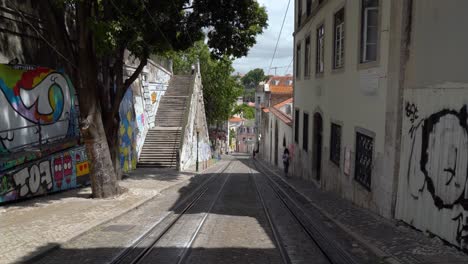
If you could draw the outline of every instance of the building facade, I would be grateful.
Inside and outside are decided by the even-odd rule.
[[[290,152],[295,148],[291,141],[292,137],[292,117],[293,99],[290,98],[282,102],[271,107],[263,109],[263,120],[261,129],[262,133],[261,154],[262,159],[278,167],[283,168],[282,156],[286,147]]]
[[[296,0],[294,44],[294,128],[292,138],[295,148],[292,166],[294,176],[314,181],[323,189],[333,191],[353,202],[387,217],[400,219],[422,230],[427,230],[460,247],[466,247],[465,234],[468,211],[466,186],[468,175],[468,138],[466,105],[468,100],[468,61],[465,57],[468,35],[459,33],[468,22],[461,10],[467,10],[468,2],[459,0],[447,1],[425,0],[363,0],[355,1],[333,0]]]

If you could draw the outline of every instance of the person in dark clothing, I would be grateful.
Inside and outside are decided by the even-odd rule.
[[[288,148],[285,148],[282,159],[283,159],[283,163],[284,167],[285,177],[288,177],[288,173],[290,158],[290,156]]]

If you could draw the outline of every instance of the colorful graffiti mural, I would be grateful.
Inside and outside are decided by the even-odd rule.
[[[468,194],[467,190],[468,178],[468,112],[467,105],[462,102],[457,105],[448,106],[445,102],[442,106],[430,101],[436,100],[426,98],[426,102],[420,102],[406,101],[404,110],[405,116],[403,121],[402,150],[400,175],[396,217],[401,219],[423,230],[427,230],[453,243],[466,248],[468,244]],[[432,94],[432,98],[442,98]]]
[[[133,94],[132,89],[127,89],[123,99],[120,105],[119,113],[120,117],[119,141],[120,165],[124,172],[126,172],[136,168],[137,159],[136,144],[137,143],[135,133],[136,129],[135,110],[134,111]]]
[[[84,147],[80,146],[27,164],[26,165],[0,175],[0,203],[17,200],[39,195],[56,192],[69,189],[88,184],[89,182],[89,161]]]
[[[75,93],[73,86],[67,76],[62,72],[42,67],[0,65],[0,153],[14,152],[25,147],[40,143],[49,143],[53,141],[60,140],[68,136],[78,136],[78,124],[77,113],[74,101]]]

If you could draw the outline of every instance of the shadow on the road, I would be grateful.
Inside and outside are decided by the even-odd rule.
[[[191,248],[186,257],[185,263],[201,264],[236,263],[242,264],[249,263],[282,263],[280,257],[276,248],[250,248],[246,247],[218,248],[203,248]],[[125,250],[125,248],[100,247],[96,248],[61,248],[56,244],[50,244],[44,247],[46,250],[54,246],[60,250],[55,250],[46,256],[36,255],[32,254],[22,259],[19,263],[42,264],[61,264],[65,263],[70,264],[99,263],[109,263]],[[154,256],[160,259],[163,255],[164,263],[177,263],[177,257],[184,249],[176,247],[159,248],[157,247],[153,249],[154,255],[152,254],[141,263],[155,263]],[[42,250],[38,248],[38,252]]]

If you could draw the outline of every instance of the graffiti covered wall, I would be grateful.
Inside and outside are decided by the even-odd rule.
[[[74,101],[75,93],[73,86],[67,76],[62,72],[42,67],[0,65],[0,153],[5,153],[14,152],[28,146],[60,140],[66,137],[78,137],[78,125],[77,113]]]
[[[79,146],[63,152],[58,153],[42,159],[31,162],[13,170],[0,175],[0,203],[26,198],[69,189],[88,184],[90,171],[88,157],[84,146]]]
[[[119,113],[120,117],[119,138],[119,142],[120,164],[124,172],[127,172],[131,170],[136,168],[137,159],[136,146],[136,139],[135,135],[136,127],[135,115],[134,102],[133,92],[130,87],[126,92],[120,105]]]
[[[468,248],[468,194],[467,190],[468,168],[468,102],[467,89],[412,89],[405,91],[404,102],[402,132],[402,146],[396,214],[396,218],[401,219],[419,229],[433,233],[450,242],[461,247]]]

